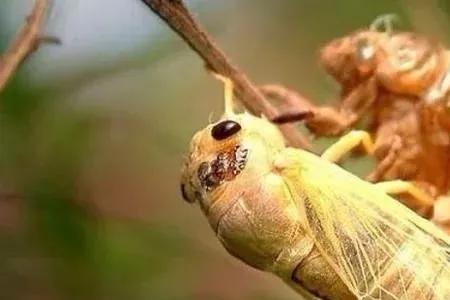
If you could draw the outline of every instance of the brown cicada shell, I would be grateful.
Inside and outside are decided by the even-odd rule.
[[[381,32],[369,29],[358,31],[332,41],[322,48],[320,54],[321,65],[341,85],[341,93],[335,106],[293,105],[273,121],[280,123],[302,120],[310,131],[318,136],[338,136],[355,126],[364,118],[364,129],[370,133],[374,140],[374,156],[377,162],[376,167],[367,179],[374,182],[398,179],[412,181],[431,195],[434,199],[447,194],[450,188],[450,111],[448,107],[447,98],[450,88],[450,52],[441,44],[418,34],[407,32]],[[266,86],[261,88],[268,96],[280,98],[298,98],[302,101],[289,100],[291,104],[307,102],[294,92],[280,89],[282,87]],[[432,217],[434,207],[408,198],[401,198],[407,205],[426,217]],[[450,210],[436,212],[440,217],[439,223],[444,223],[450,220]]]

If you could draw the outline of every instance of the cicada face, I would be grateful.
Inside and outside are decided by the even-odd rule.
[[[244,184],[250,185],[252,181],[256,177],[268,172],[269,163],[275,153],[284,147],[284,141],[278,129],[268,122],[245,113],[230,116],[210,125],[195,134],[191,142],[188,157],[183,167],[181,188],[184,199],[189,202],[198,202],[204,211],[208,212],[212,205],[226,205],[217,203],[224,198],[224,193],[237,193],[236,186]]]

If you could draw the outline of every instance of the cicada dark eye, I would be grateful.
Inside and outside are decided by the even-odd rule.
[[[229,120],[225,120],[217,124],[212,128],[211,133],[212,137],[216,140],[223,140],[235,134],[241,130],[241,125],[238,123],[234,121]]]

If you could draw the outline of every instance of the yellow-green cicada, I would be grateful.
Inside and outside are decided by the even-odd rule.
[[[247,113],[237,114],[231,110],[231,85],[226,88],[226,110],[221,120],[196,133],[192,140],[189,154],[182,171],[182,192],[186,201],[199,203],[217,237],[229,253],[256,268],[274,273],[302,294],[332,300],[361,299],[450,300],[450,238],[431,223],[420,217],[386,193],[408,192],[417,197],[425,197],[409,183],[398,181],[372,184],[362,180],[331,162],[337,160],[344,152],[361,143],[371,150],[370,140],[364,132],[353,132],[343,138],[320,157],[302,150],[287,147],[279,130],[265,119],[255,117]]]

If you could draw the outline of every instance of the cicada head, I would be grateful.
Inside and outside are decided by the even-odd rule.
[[[300,217],[296,209],[296,202],[285,183],[278,164],[286,149],[283,137],[277,127],[263,118],[259,118],[247,113],[235,114],[231,109],[231,86],[225,88],[226,96],[225,114],[219,121],[209,125],[195,134],[190,145],[190,149],[182,170],[181,190],[185,201],[199,203],[213,230],[229,253],[256,268],[266,270],[270,269],[291,274],[295,260],[292,256],[303,255],[301,251],[284,251],[295,245],[302,245],[301,241],[305,235],[299,223]]]
[[[321,50],[320,55],[320,61],[326,71],[336,79],[341,84],[346,86],[358,84],[363,79],[371,75],[375,70],[377,63],[378,45],[383,34],[377,31],[366,30],[362,31],[358,31],[346,36],[334,40],[325,45]]]
[[[220,201],[234,198],[232,194],[242,190],[242,186],[249,185],[258,176],[268,172],[269,163],[274,153],[281,150],[284,146],[284,141],[282,135],[276,127],[265,120],[253,116],[247,113],[240,114],[225,114],[218,122],[209,125],[195,134],[191,142],[189,153],[183,167],[181,187],[184,199],[189,202],[198,202],[206,213],[212,205],[216,205]]]

